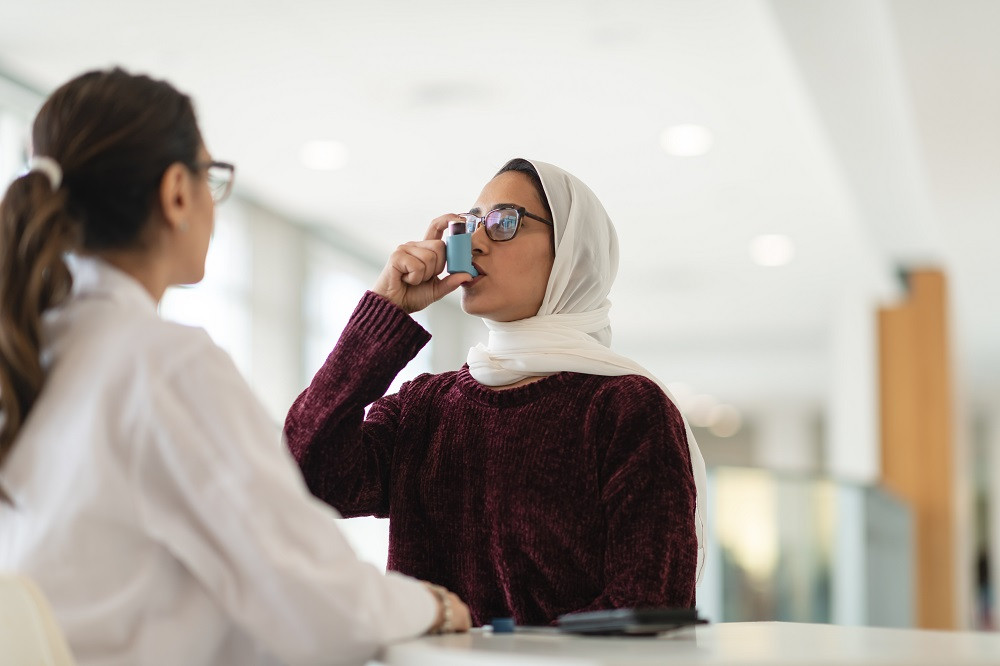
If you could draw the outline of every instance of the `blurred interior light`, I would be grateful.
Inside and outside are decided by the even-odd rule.
[[[301,163],[308,168],[316,170],[336,170],[345,167],[349,157],[347,148],[342,142],[331,140],[315,140],[304,143],[300,149],[299,155]]]
[[[758,236],[751,241],[750,248],[750,254],[754,262],[761,266],[772,267],[784,266],[791,262],[795,254],[795,246],[791,239],[787,236],[779,234],[767,234]]]
[[[683,124],[667,128],[661,133],[660,142],[663,149],[670,155],[685,157],[701,156],[709,152],[714,142],[714,137],[711,131],[704,126],[693,124]]]
[[[711,424],[711,419],[713,411],[718,405],[718,400],[713,396],[706,394],[699,394],[692,397],[684,403],[682,410],[687,417],[691,425],[699,427],[709,427]]]
[[[711,433],[719,437],[727,438],[736,434],[740,429],[742,425],[742,418],[739,410],[731,405],[725,404],[721,404],[714,407],[709,416],[710,425],[708,426]]]
[[[681,382],[671,382],[666,384],[666,388],[673,397],[677,407],[683,412],[685,403],[694,395],[694,389],[688,384]]]

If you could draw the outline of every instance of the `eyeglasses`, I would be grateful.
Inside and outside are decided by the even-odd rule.
[[[552,222],[528,212],[524,207],[508,204],[502,204],[488,212],[483,217],[470,213],[461,214],[465,219],[468,234],[474,233],[480,226],[484,226],[487,237],[496,242],[508,241],[513,239],[521,225],[522,219],[526,217],[542,222],[553,227]]]
[[[200,161],[195,163],[195,167],[199,170],[205,169],[213,201],[216,204],[222,203],[229,195],[232,189],[234,178],[235,166],[229,163],[216,161]]]

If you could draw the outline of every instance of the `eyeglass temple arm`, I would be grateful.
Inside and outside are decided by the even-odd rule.
[[[553,222],[545,219],[524,210],[523,216],[540,221],[550,226],[554,226]]]

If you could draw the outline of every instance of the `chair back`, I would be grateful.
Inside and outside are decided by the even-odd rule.
[[[0,574],[0,663],[22,666],[76,666],[61,631],[43,594],[31,580],[23,576],[14,574]]]

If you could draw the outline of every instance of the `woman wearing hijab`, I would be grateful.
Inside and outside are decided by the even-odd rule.
[[[616,230],[594,192],[571,174],[543,162],[514,159],[487,184],[469,215],[445,215],[434,220],[425,239],[398,247],[372,289],[362,299],[328,359],[290,410],[285,424],[286,437],[312,492],[347,516],[373,515],[390,518],[389,568],[447,586],[467,601],[475,624],[509,616],[522,625],[549,624],[563,613],[625,607],[691,607],[702,559],[704,464],[692,433],[661,383],[637,363],[612,352],[608,294],[618,269]],[[462,370],[416,377],[393,395],[382,397],[395,376],[431,336],[409,316],[461,286],[463,310],[486,320],[490,343],[472,348]],[[445,266],[444,229],[463,220],[471,228],[475,279],[462,272],[439,278]]]
[[[202,330],[162,321],[156,305],[169,285],[197,283],[203,277],[216,207],[230,192],[234,166],[216,161],[205,148],[190,99],[165,82],[116,70],[87,72],[58,88],[43,105],[34,122],[32,169],[9,186],[0,205],[0,569],[28,575],[44,592],[80,666],[364,664],[381,644],[431,631],[462,630],[470,624],[464,605],[447,591],[360,562],[336,527],[336,513],[308,492],[276,429],[226,354]]]

